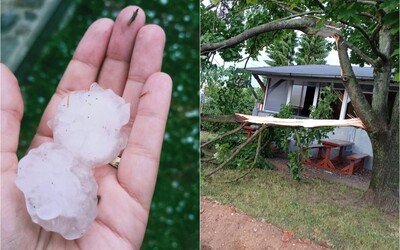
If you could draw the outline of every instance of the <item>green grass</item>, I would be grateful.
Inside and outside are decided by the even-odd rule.
[[[240,172],[233,170],[224,170],[208,178],[202,178],[201,189],[201,195],[211,197],[223,203],[233,205],[248,214],[258,219],[263,219],[284,230],[293,230],[298,238],[309,238],[315,242],[323,242],[327,244],[333,249],[398,249],[399,239],[399,217],[391,215],[387,215],[374,208],[368,207],[362,202],[362,191],[340,184],[317,179],[308,179],[298,182],[280,172],[272,170],[263,170],[255,169],[253,172],[240,181],[231,183],[225,183],[240,175]],[[212,169],[207,166],[202,166],[202,172],[207,172]]]

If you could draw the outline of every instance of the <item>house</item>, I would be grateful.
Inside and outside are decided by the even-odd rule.
[[[309,107],[318,105],[318,101],[320,93],[320,89],[329,84],[333,85],[339,96],[339,101],[332,107],[334,110],[334,119],[345,119],[357,116],[347,92],[342,83],[340,66],[324,65],[298,65],[294,66],[258,67],[245,69],[250,72],[255,80],[258,82],[264,93],[263,103],[256,103],[253,114],[261,116],[272,115],[278,112],[282,104],[291,104],[294,108],[294,115],[298,117],[308,117],[310,113]],[[371,143],[367,133],[363,129],[350,127],[335,128],[333,133],[329,134],[329,138],[336,139],[340,139],[354,142],[354,146],[350,149],[354,153],[364,153],[371,156],[366,160],[365,167],[372,170],[372,159],[373,155]],[[359,67],[353,66],[354,73],[368,101],[371,102],[372,98],[373,84],[373,69],[369,67]],[[395,99],[396,93],[399,89],[399,85],[393,82],[390,86],[389,101],[390,108],[392,107]]]

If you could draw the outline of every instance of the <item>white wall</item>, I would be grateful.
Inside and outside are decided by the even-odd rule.
[[[329,133],[328,136],[329,139],[337,139],[349,141],[353,142],[355,144],[344,154],[357,153],[362,153],[370,155],[365,159],[365,163],[364,168],[371,170],[373,166],[372,165],[373,154],[372,145],[368,135],[366,131],[362,129],[358,128],[350,127],[336,127],[333,132]],[[296,148],[292,139],[289,146],[289,151],[295,150]],[[338,155],[338,150],[332,150],[331,156],[334,157]],[[317,154],[317,150],[313,150],[312,153],[314,156]]]
[[[275,87],[272,91],[270,90],[272,89],[268,88],[267,96],[265,98],[266,101],[263,110],[266,110],[279,112],[282,104],[286,104],[286,100],[290,84],[289,85],[288,81],[282,81],[279,86]],[[270,85],[274,85],[280,79],[274,78],[272,78]]]
[[[355,143],[351,148],[352,153],[362,153],[370,155],[365,161],[365,169],[372,169],[372,161],[373,153],[372,146],[371,142],[367,133],[364,129],[351,127],[338,127],[331,133],[327,135],[331,139],[340,139],[350,141]]]

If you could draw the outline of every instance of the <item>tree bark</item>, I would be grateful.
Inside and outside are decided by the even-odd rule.
[[[370,185],[368,190],[364,195],[365,200],[372,205],[376,206],[385,211],[392,212],[398,212],[399,206],[399,132],[397,128],[393,130],[379,131],[369,134],[371,140],[373,151],[373,163],[374,171],[373,169]]]
[[[237,128],[236,128],[233,130],[229,131],[226,133],[210,141],[203,143],[200,147],[202,148],[216,141],[220,140],[225,137],[233,134],[237,132],[243,128],[246,124],[244,122],[242,125]]]
[[[358,83],[351,65],[350,60],[347,53],[347,46],[342,37],[336,37],[337,41],[338,54],[341,68],[342,70],[342,82],[346,89],[349,95],[352,102],[354,108],[361,119],[365,125],[367,131],[374,131],[377,127],[384,126],[384,124],[379,125],[378,122],[381,120],[372,112],[372,108],[362,91],[361,87]]]
[[[384,25],[379,32],[379,50],[382,55],[380,59],[381,67],[374,67],[374,85],[372,105],[372,109],[376,116],[380,117],[381,121],[386,125],[384,130],[381,128],[377,128],[376,132],[369,134],[373,148],[374,157],[373,164],[374,168],[369,189],[365,195],[367,200],[376,206],[384,210],[392,212],[398,212],[399,206],[399,119],[399,107],[398,92],[396,98],[392,111],[388,105],[388,98],[390,81],[392,65],[389,59],[393,51],[393,44],[394,38],[388,26]],[[390,110],[392,115],[390,117]]]
[[[279,30],[286,29],[291,29],[303,31],[304,33],[322,36],[325,37],[332,36],[339,33],[338,29],[334,27],[325,26],[319,29],[315,28],[318,20],[314,18],[303,17],[298,19],[283,20],[279,20],[257,26],[247,30],[242,33],[238,35],[221,42],[206,44],[201,45],[201,54],[218,50],[224,48],[228,48],[240,43],[250,38],[263,33]]]
[[[374,85],[372,106],[368,103],[354,75],[347,52],[347,47],[341,38],[337,37],[339,58],[342,71],[342,80],[358,115],[362,120],[366,126],[371,142],[373,150],[373,170],[370,185],[368,190],[364,195],[365,200],[371,204],[385,211],[398,211],[399,203],[399,128],[398,124],[399,116],[399,101],[396,100],[393,107],[391,121],[389,119],[388,94],[391,68],[389,62],[382,61],[380,67],[374,67]],[[382,40],[386,36],[382,36],[380,47],[386,47]],[[382,50],[386,54],[391,52],[386,48]],[[388,37],[387,43],[392,43]]]

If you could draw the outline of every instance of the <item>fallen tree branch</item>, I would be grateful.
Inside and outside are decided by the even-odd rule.
[[[212,143],[225,137],[233,134],[237,132],[243,128],[246,124],[247,123],[243,123],[240,127],[236,128],[233,130],[229,131],[226,133],[212,140],[202,144],[201,147],[202,148]]]
[[[201,161],[204,162],[211,162],[215,160],[215,158],[214,157],[211,157],[207,158],[202,158]]]
[[[254,168],[256,163],[259,156],[259,153],[261,149],[262,133],[259,134],[259,135],[257,147],[256,152],[256,156],[255,154],[254,160],[248,171],[244,174],[229,182],[234,182],[239,180],[243,178],[249,174]],[[263,130],[268,126],[264,125],[259,129],[261,130]]]
[[[205,177],[208,177],[222,169],[225,165],[231,161],[243,148],[251,142],[264,130],[266,126],[263,126],[258,130],[249,138],[242,144],[236,149],[236,151],[231,154],[231,156],[220,165],[209,173],[205,174]]]
[[[235,117],[238,122],[244,122],[252,124],[264,124],[269,126],[286,127],[303,127],[307,128],[324,127],[343,127],[348,126],[357,127],[365,129],[365,126],[359,118],[341,120],[319,119],[288,119],[278,118],[270,116],[257,116],[247,115],[236,113]]]

